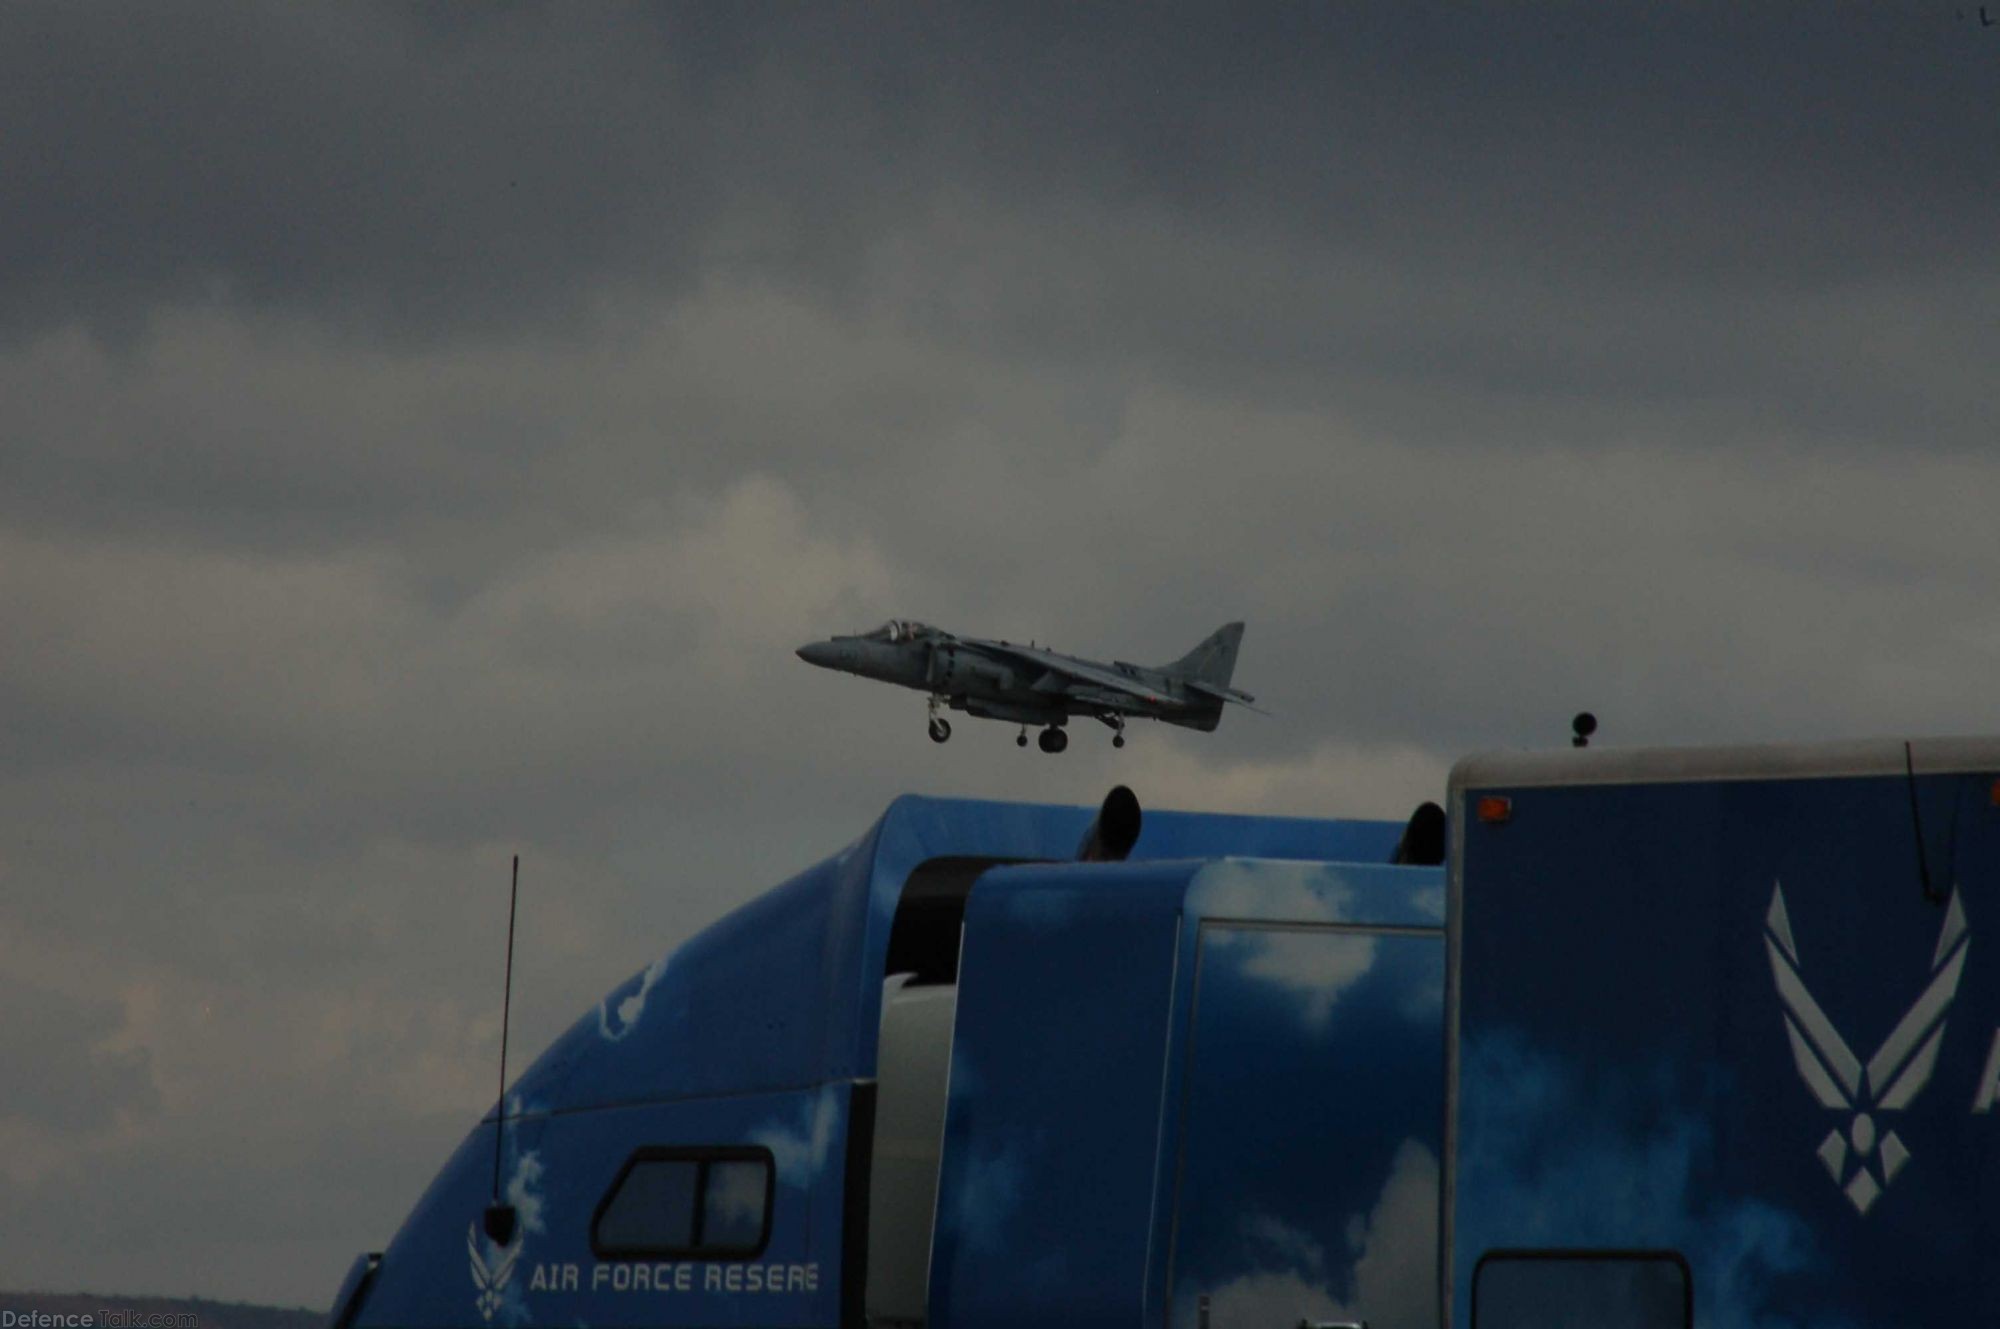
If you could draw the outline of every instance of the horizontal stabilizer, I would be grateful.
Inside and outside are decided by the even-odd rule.
[[[1253,695],[1235,689],[1194,680],[1188,680],[1184,684],[1191,692],[1223,702],[1240,705],[1259,714],[1270,715],[1269,711],[1255,705]]]

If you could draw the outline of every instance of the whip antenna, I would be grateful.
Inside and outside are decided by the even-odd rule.
[[[484,1216],[484,1227],[489,1237],[503,1247],[510,1242],[514,1233],[516,1216],[514,1207],[500,1202],[500,1180],[506,1111],[505,1095],[507,1050],[511,1003],[511,973],[518,894],[519,858],[517,853],[512,859],[509,914],[503,994],[503,1024],[499,1079],[499,1097],[496,1109],[494,1158],[491,1202]]]
[[[1906,781],[1916,854],[1919,881],[1925,901],[1935,904],[1943,904],[1948,897],[1934,887],[1928,865],[1914,769],[1912,744],[1907,741],[1903,744],[1906,769]],[[1954,826],[1956,810],[1954,805]]]

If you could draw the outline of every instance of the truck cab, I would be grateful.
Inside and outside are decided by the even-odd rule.
[[[1444,883],[1441,868],[1392,866],[1399,824],[1151,812],[1124,862],[1076,862],[1079,845],[1095,844],[1092,809],[903,797],[857,842],[720,921],[616,987],[539,1058],[469,1135],[382,1253],[358,1261],[333,1316],[337,1329],[504,1324],[853,1327],[1174,1321],[1190,1329],[1357,1316],[1350,1304],[1389,1268],[1435,1267],[1443,1098]],[[1370,1322],[1391,1329],[1435,1323],[1435,1278],[1423,1278],[1408,1311],[1382,1306]],[[516,1222],[502,1240],[481,1221],[497,1195]]]

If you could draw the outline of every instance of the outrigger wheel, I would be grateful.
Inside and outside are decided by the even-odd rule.
[[[1040,732],[1038,744],[1042,752],[1054,754],[1063,752],[1067,746],[1067,734],[1060,728],[1052,725]]]
[[[950,738],[951,728],[949,722],[941,718],[932,718],[928,723],[928,730],[929,736],[933,742],[942,744]]]
[[[1017,746],[1025,748],[1028,742],[1027,731],[1026,726],[1023,726],[1017,736],[1016,742]]]

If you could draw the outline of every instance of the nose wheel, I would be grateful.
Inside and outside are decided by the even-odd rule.
[[[939,713],[941,699],[934,695],[929,699],[928,710],[927,732],[932,742],[942,744],[951,737],[951,725]]]
[[[1052,725],[1040,732],[1037,744],[1044,753],[1054,754],[1063,752],[1067,746],[1067,734],[1061,729]]]

